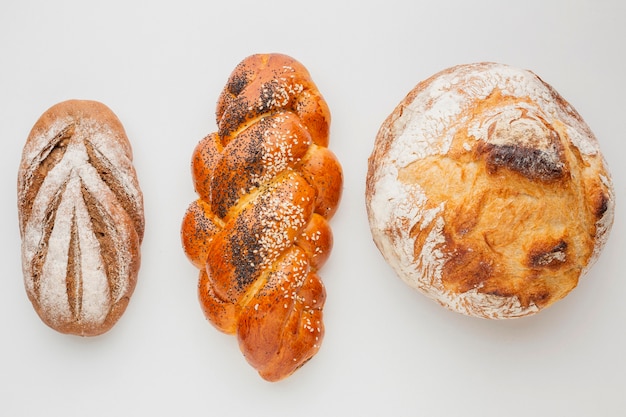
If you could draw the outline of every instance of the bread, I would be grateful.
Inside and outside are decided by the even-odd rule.
[[[108,331],[124,312],[135,287],[140,261],[140,247],[144,230],[144,221],[142,195],[132,163],[131,147],[121,123],[108,107],[98,102],[70,100],[55,105],[45,112],[33,127],[24,147],[18,174],[18,205],[20,232],[22,240],[22,262],[26,291],[37,313],[46,324],[59,332],[85,336],[94,336]]]
[[[384,257],[403,280],[450,309],[468,315],[494,319],[526,316],[546,308],[569,293],[598,256],[607,239],[614,215],[614,194],[611,178],[595,137],[578,113],[552,88],[531,72],[493,63],[479,63],[450,68],[418,84],[381,125],[369,162],[366,189],[367,210],[373,238]]]
[[[199,297],[205,315],[214,326],[225,333],[237,335],[240,348],[248,362],[269,382],[285,378],[306,362],[319,350],[323,335],[322,309],[325,301],[325,289],[317,273],[329,256],[332,246],[332,234],[328,221],[336,210],[342,190],[342,172],[339,162],[328,148],[330,113],[325,101],[302,64],[284,54],[251,55],[242,61],[233,72],[220,96],[217,107],[217,131],[200,141],[192,155],[192,171],[194,186],[199,198],[190,205],[184,217],[181,230],[183,248],[189,259],[199,270]]]

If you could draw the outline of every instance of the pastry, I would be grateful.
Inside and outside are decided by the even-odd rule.
[[[302,64],[285,55],[269,54],[248,56],[235,68],[219,98],[217,108],[217,131],[200,141],[192,155],[193,182],[199,198],[188,207],[181,229],[182,245],[187,256],[199,270],[199,298],[206,317],[218,329],[229,334],[236,334],[240,348],[248,362],[269,382],[286,378],[306,362],[319,350],[323,335],[322,309],[325,301],[325,290],[318,273],[332,250],[332,233],[328,222],[336,210],[342,190],[342,171],[338,160],[328,148],[330,113],[325,101]]]
[[[47,325],[60,332],[84,336],[94,336],[108,331],[118,320],[125,310],[135,286],[140,262],[140,246],[144,231],[143,201],[132,159],[131,147],[121,123],[108,107],[96,101],[69,100],[55,105],[43,114],[33,127],[24,147],[18,175],[18,207],[20,232],[22,240],[22,262],[25,285],[28,296],[38,314]]]
[[[551,87],[531,72],[495,63],[476,63],[447,69],[418,84],[383,123],[378,133],[368,167],[366,191],[367,210],[373,239],[386,260],[403,280],[450,309],[468,315],[494,319],[526,316],[542,310],[568,294],[597,258],[607,239],[614,215],[614,193],[610,175],[596,139],[579,114]]]

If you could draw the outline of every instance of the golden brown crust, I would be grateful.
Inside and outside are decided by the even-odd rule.
[[[27,293],[36,311],[44,322],[60,332],[86,336],[98,335],[109,330],[124,312],[135,286],[140,262],[140,246],[144,231],[143,202],[132,160],[131,147],[120,121],[105,105],[93,101],[70,100],[56,105],[47,110],[35,124],[25,144],[18,176],[18,208],[20,223],[24,277]]]
[[[318,351],[323,335],[322,310],[326,292],[316,272],[328,258],[332,247],[332,234],[328,222],[336,210],[341,195],[342,173],[338,160],[327,148],[330,118],[328,107],[303,65],[285,55],[271,54],[249,56],[235,68],[220,96],[217,107],[218,131],[202,140],[195,149],[192,159],[192,173],[195,187],[200,199],[191,204],[183,220],[181,235],[184,249],[191,262],[199,268],[199,297],[205,315],[215,327],[226,333],[236,333],[243,353],[250,364],[267,380],[274,381],[285,378],[309,360]]]
[[[368,211],[375,240],[385,256],[405,280],[452,309],[466,314],[494,318],[515,317],[535,313],[562,298],[577,285],[580,276],[596,258],[606,239],[613,217],[613,193],[610,177],[594,136],[573,108],[550,87],[531,73],[495,64],[477,64],[449,69],[418,85],[382,125],[369,165],[367,191]],[[383,209],[394,213],[386,216]]]

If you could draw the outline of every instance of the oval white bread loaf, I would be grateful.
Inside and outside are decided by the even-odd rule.
[[[132,161],[131,147],[121,123],[108,107],[96,101],[71,100],[57,104],[46,111],[34,125],[24,147],[18,175],[18,206],[20,229],[22,240],[22,262],[26,291],[37,313],[46,324],[62,333],[91,336],[106,332],[114,325],[125,310],[135,286],[140,262],[140,245],[144,230],[143,200]]]
[[[218,101],[217,112],[218,131],[199,142],[192,156],[192,170],[195,189],[200,197],[188,207],[181,229],[183,249],[193,264],[199,269],[199,296],[205,315],[213,325],[223,332],[237,335],[240,347],[247,360],[265,380],[274,381],[287,377],[306,362],[319,350],[324,332],[322,313],[325,297],[325,289],[317,272],[329,256],[332,245],[332,235],[328,221],[336,210],[342,190],[342,172],[339,162],[327,147],[330,118],[328,107],[304,66],[292,58],[278,54],[251,56],[243,60],[232,73]]]
[[[484,318],[510,318],[532,314],[550,305],[570,292],[598,256],[607,239],[613,221],[614,195],[611,179],[596,139],[579,114],[552,88],[531,72],[493,63],[480,63],[449,68],[418,84],[385,121],[379,131],[369,163],[366,196],[368,214],[373,238],[384,257],[403,280],[454,311]]]

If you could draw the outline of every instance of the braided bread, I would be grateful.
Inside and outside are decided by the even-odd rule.
[[[18,207],[22,249],[24,279],[27,293],[36,311],[45,323],[59,332],[87,336],[94,336],[108,331],[124,312],[135,287],[140,261],[140,246],[144,231],[143,199],[132,162],[132,150],[121,123],[109,108],[99,102],[80,100],[70,100],[55,105],[45,112],[33,127],[24,148],[18,175]]]
[[[268,381],[280,380],[294,372],[318,351],[323,337],[322,309],[325,299],[325,289],[317,273],[327,259],[332,248],[332,236],[328,221],[336,210],[342,190],[342,172],[339,162],[328,147],[330,115],[327,105],[304,67],[289,56],[272,54],[249,56],[237,66],[220,96],[217,107],[217,131],[200,141],[192,155],[192,172],[195,191],[200,197],[190,205],[184,217],[181,229],[183,249],[190,260],[199,270],[199,298],[206,317],[218,329],[229,334],[237,334],[239,345],[248,362]]]

